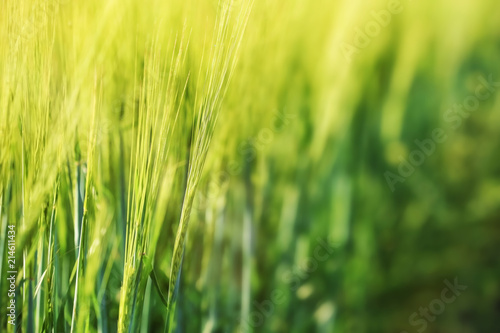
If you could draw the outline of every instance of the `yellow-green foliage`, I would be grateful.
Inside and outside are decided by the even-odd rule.
[[[397,277],[385,276],[385,266],[373,264],[395,242],[425,229],[425,221],[434,220],[447,227],[456,216],[451,206],[435,207],[464,177],[477,184],[477,210],[463,212],[464,221],[493,220],[499,197],[498,180],[485,160],[497,147],[498,103],[495,93],[463,121],[493,137],[488,143],[473,136],[466,126],[446,132],[451,139],[412,176],[399,183],[395,193],[387,183],[383,172],[394,171],[412,150],[414,139],[424,140],[436,127],[448,127],[443,111],[474,92],[477,77],[498,74],[499,6],[496,1],[415,1],[197,0],[147,1],[7,0],[0,2],[0,247],[5,255],[7,225],[16,225],[17,326],[7,325],[5,315],[0,319],[1,331],[48,332],[248,331],[265,332],[369,332],[372,326],[362,323],[374,320],[381,331],[405,330],[407,312],[392,326],[370,316],[366,309],[382,294],[410,281],[405,264],[398,266]],[[337,253],[297,280],[282,277],[312,257],[320,239],[335,245]],[[272,316],[251,317],[256,305],[268,301],[275,290],[283,291],[283,303],[273,305]],[[482,154],[476,157],[485,178],[466,178],[466,159],[481,142]],[[6,255],[0,259],[0,304],[6,304]],[[434,275],[449,274],[456,267],[451,260],[449,268]],[[452,173],[439,172],[450,164],[457,166]],[[439,194],[424,197],[423,186]],[[435,266],[420,268],[426,274]]]

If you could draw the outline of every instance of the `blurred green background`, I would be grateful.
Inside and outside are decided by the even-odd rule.
[[[222,104],[191,214],[177,298],[176,332],[225,332],[468,333],[499,332],[500,304],[500,225],[500,3],[494,0],[474,1],[300,1],[255,0],[241,43],[237,63]],[[31,319],[39,332],[51,309],[60,315],[56,330],[68,331],[71,317],[73,283],[70,277],[75,263],[74,201],[85,182],[74,176],[86,174],[87,161],[94,165],[90,200],[87,268],[82,278],[86,325],[76,331],[116,332],[122,285],[127,196],[132,187],[126,180],[135,157],[131,153],[139,112],[136,92],[151,74],[146,67],[154,49],[165,65],[178,46],[172,46],[175,34],[190,36],[185,63],[179,75],[179,83],[191,73],[172,143],[169,195],[160,191],[152,219],[159,238],[152,259],[159,286],[148,280],[145,291],[140,332],[161,332],[165,324],[165,310],[157,289],[166,293],[175,237],[181,213],[195,112],[198,72],[208,62],[203,56],[217,42],[210,39],[220,4],[213,1],[126,1],[50,3],[24,1],[20,8],[10,1],[2,2],[0,74],[3,79],[0,101],[0,182],[3,246],[7,223],[22,223],[25,199],[30,197],[26,228],[18,234],[18,257],[24,248],[29,254],[32,289],[40,285],[41,297],[55,297],[56,304],[35,303],[35,317],[29,317],[28,303],[23,304],[22,328],[27,331]],[[47,223],[55,196],[57,211],[54,224],[56,267],[54,283],[41,276],[48,263],[34,253],[46,254],[51,235]],[[31,36],[18,43],[14,31],[42,6],[46,13],[37,18]],[[98,122],[91,123],[91,103],[98,90]],[[91,132],[97,137],[93,161],[87,144]],[[467,286],[449,303],[451,285]],[[0,300],[5,304],[7,286],[2,279]],[[56,125],[39,127],[46,114]],[[27,160],[21,160],[21,151],[35,147]],[[232,1],[231,6],[240,7],[244,1]],[[26,144],[21,133],[32,135]],[[95,89],[96,76],[102,88]]]

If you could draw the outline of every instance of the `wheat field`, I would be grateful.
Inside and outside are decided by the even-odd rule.
[[[500,303],[498,244],[500,240],[500,93],[500,5],[497,1],[403,0],[348,1],[262,0],[122,0],[1,0],[0,13],[0,332],[317,332],[324,333],[497,332]]]

